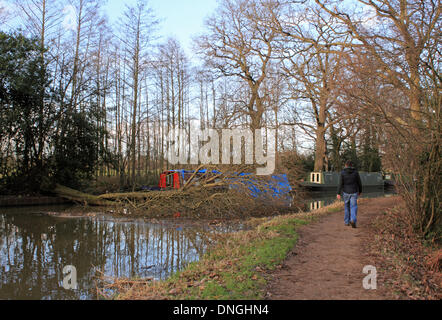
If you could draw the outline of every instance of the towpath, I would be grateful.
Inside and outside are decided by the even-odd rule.
[[[375,300],[386,299],[385,290],[378,282],[378,290],[364,290],[363,285],[363,280],[367,275],[363,273],[364,266],[373,264],[365,248],[366,243],[371,240],[369,225],[377,217],[401,202],[398,197],[372,199],[359,205],[358,228],[354,229],[344,225],[344,211],[324,216],[319,222],[303,227],[299,230],[300,237],[297,244],[283,265],[282,269],[270,275],[267,298],[277,300]]]

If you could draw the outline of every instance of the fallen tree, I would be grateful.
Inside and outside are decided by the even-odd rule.
[[[105,200],[93,195],[88,194],[57,184],[53,192],[58,196],[65,199],[87,206],[87,205],[98,206],[114,206],[115,204],[114,202]]]
[[[58,185],[54,191],[59,196],[84,205],[99,206],[112,206],[114,213],[128,215],[144,215],[156,217],[184,216],[193,217],[215,217],[223,218],[250,215],[257,216],[270,215],[280,213],[282,209],[291,207],[287,204],[287,199],[282,200],[272,196],[274,191],[268,183],[268,179],[254,176],[242,176],[239,180],[237,172],[230,174],[214,174],[214,169],[210,167],[210,170],[206,169],[204,173],[198,175],[194,174],[184,185],[182,189],[161,191],[118,193],[113,193],[96,196],[87,194],[62,186]],[[262,193],[258,196],[250,190],[258,190]],[[201,167],[195,171],[200,171]]]

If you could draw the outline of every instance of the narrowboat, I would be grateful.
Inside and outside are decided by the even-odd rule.
[[[340,173],[336,172],[311,172],[307,177],[306,181],[301,182],[301,186],[311,191],[337,191],[340,177]],[[368,189],[372,190],[375,189],[384,189],[384,181],[382,173],[378,172],[359,172],[361,179],[363,190]]]

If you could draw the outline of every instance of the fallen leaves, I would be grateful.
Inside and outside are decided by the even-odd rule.
[[[169,293],[171,295],[177,295],[182,293],[182,290],[179,288],[174,288],[170,290]]]
[[[369,245],[369,251],[379,270],[385,270],[380,275],[377,283],[383,283],[387,286],[392,298],[395,299],[425,300],[440,299],[442,283],[442,278],[440,270],[442,261],[442,250],[431,246],[424,246],[422,240],[408,230],[400,217],[401,210],[390,210],[396,214],[383,216],[373,223],[370,231],[374,234],[373,239]]]

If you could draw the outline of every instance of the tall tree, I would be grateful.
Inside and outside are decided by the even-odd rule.
[[[71,92],[69,104],[69,110],[72,111],[79,107],[80,111],[84,111],[81,105],[82,96],[84,97],[82,90],[89,79],[84,79],[85,66],[90,54],[91,43],[94,36],[96,36],[99,29],[98,26],[104,23],[103,19],[99,11],[102,2],[98,0],[69,0],[70,5],[74,8],[75,16],[75,24],[73,49],[74,47],[71,76],[70,80],[71,86]]]
[[[57,26],[61,23],[61,14],[60,1],[50,0],[14,0],[19,10],[18,11],[27,30],[31,35],[39,40],[41,48],[45,48],[49,42],[56,37]]]
[[[131,137],[129,146],[131,157],[131,181],[133,188],[135,188],[136,176],[136,159],[137,155],[136,151],[137,146],[136,142],[137,136],[137,122],[141,81],[141,73],[145,71],[148,63],[148,50],[150,43],[154,36],[154,31],[159,21],[154,17],[152,9],[147,6],[145,1],[140,0],[133,6],[127,6],[123,19],[121,41],[123,42],[131,81],[130,86],[132,93],[132,102],[131,100],[132,110]]]
[[[387,138],[383,142],[390,149],[384,160],[388,160],[389,167],[400,174],[400,190],[408,208],[410,226],[423,235],[428,235],[431,231],[440,232],[440,212],[441,182],[440,177],[442,148],[440,136],[441,124],[440,66],[434,62],[440,58],[440,32],[442,25],[440,1],[390,0],[358,0],[360,7],[364,9],[362,17],[342,6],[333,6],[327,1],[315,0],[325,13],[336,18],[347,33],[359,47],[353,59],[354,63],[352,67],[354,95],[358,95],[365,104],[367,112],[378,119],[378,123]],[[367,66],[359,56],[370,56],[371,64]]]
[[[40,92],[39,97],[40,97],[38,113],[39,117],[37,122],[39,127],[40,134],[38,138],[38,143],[37,147],[38,151],[38,159],[39,167],[43,168],[43,153],[45,146],[45,137],[43,128],[45,120],[45,116],[44,112],[45,108],[45,100],[46,80],[48,76],[46,72],[50,63],[52,62],[52,58],[47,57],[47,45],[55,36],[56,27],[60,22],[61,15],[60,14],[59,2],[52,0],[16,0],[16,4],[23,23],[31,36],[38,39],[40,51]]]
[[[329,117],[336,105],[339,93],[336,87],[343,69],[342,59],[345,53],[345,48],[342,44],[348,43],[348,37],[337,34],[334,26],[335,22],[333,18],[324,19],[316,8],[304,8],[298,4],[285,8],[287,13],[279,19],[274,17],[274,25],[279,33],[284,37],[281,43],[280,51],[283,58],[283,69],[290,81],[293,98],[298,100],[298,110],[295,110],[299,120],[294,123],[299,126],[305,131],[312,131],[315,139],[315,171],[328,170],[326,163],[327,159],[327,152],[326,133],[335,123],[343,120],[337,116],[334,120]]]
[[[207,64],[221,75],[231,77],[238,77],[246,84],[249,92],[247,101],[244,102],[242,112],[249,117],[250,126],[252,130],[261,128],[263,116],[265,111],[261,87],[266,77],[267,71],[271,61],[277,34],[274,30],[268,28],[261,22],[270,17],[269,10],[273,10],[276,15],[279,8],[275,2],[272,6],[262,6],[260,1],[250,0],[222,0],[216,14],[206,20],[207,33],[197,40],[198,47],[206,59]]]

